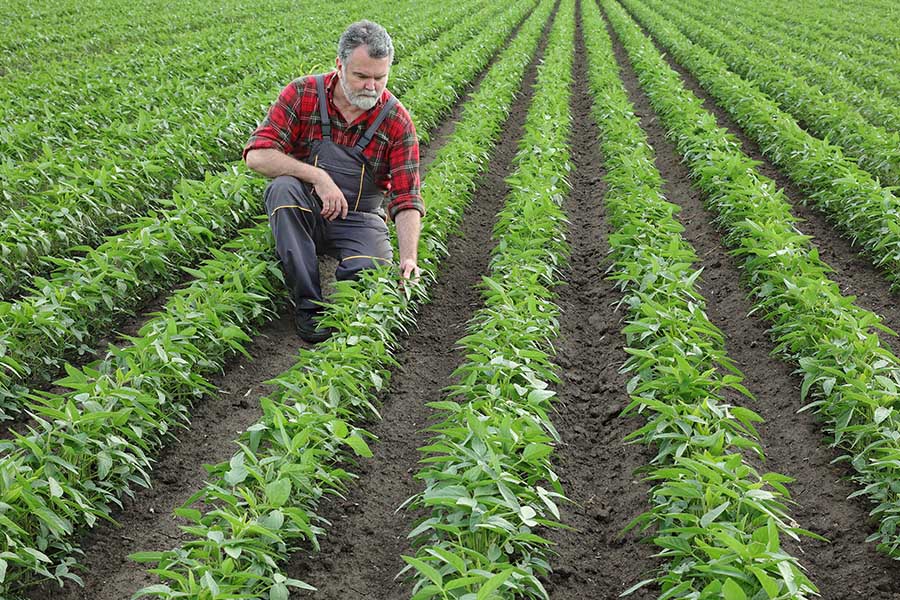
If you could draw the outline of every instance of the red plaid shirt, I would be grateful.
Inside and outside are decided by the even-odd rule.
[[[424,216],[425,208],[420,195],[419,152],[415,127],[407,110],[398,101],[382,123],[363,153],[373,168],[376,183],[389,193],[388,212],[392,218],[402,210],[416,209]],[[251,149],[275,148],[300,160],[305,160],[310,154],[312,140],[322,139],[321,122],[314,76],[306,76],[294,80],[284,88],[263,121],[253,133],[243,151],[244,158]],[[354,146],[371,124],[390,95],[386,88],[374,108],[365,112],[351,124],[347,123],[333,102],[334,87],[337,83],[336,70],[325,75],[325,86],[332,141],[343,146]]]

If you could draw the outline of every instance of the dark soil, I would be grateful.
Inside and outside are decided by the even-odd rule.
[[[804,539],[800,545],[784,544],[798,557],[826,600],[859,598],[900,599],[900,575],[894,562],[876,551],[874,545],[864,541],[875,529],[868,517],[869,506],[863,498],[845,500],[856,488],[845,465],[830,464],[838,454],[828,448],[814,414],[796,412],[802,405],[799,398],[800,378],[793,374],[793,367],[772,356],[774,345],[767,334],[767,324],[757,317],[747,317],[752,307],[741,284],[741,265],[722,248],[722,233],[712,225],[713,214],[704,208],[702,194],[691,185],[689,173],[641,89],[621,44],[609,28],[629,95],[657,154],[656,164],[666,182],[665,195],[683,208],[679,219],[686,228],[685,236],[698,253],[703,273],[701,284],[708,302],[708,313],[713,323],[725,333],[727,352],[744,372],[746,386],[755,394],[755,400],[746,404],[766,420],[759,428],[768,468],[797,479],[790,487],[795,504],[790,512],[800,525],[832,540],[828,543]],[[860,283],[884,307],[894,306],[883,283],[870,268],[871,281],[863,278],[864,266],[830,228],[821,225],[816,234],[823,258],[841,257],[842,266],[857,265],[861,271],[835,273],[844,290]],[[775,175],[780,185],[785,181],[705,93],[699,92],[698,83],[670,60],[683,76],[686,86],[705,101],[706,108],[715,114],[720,124],[741,137],[748,156],[765,164],[763,173]],[[796,189],[787,188],[790,197],[799,198]]]
[[[615,599],[626,589],[649,576],[659,562],[652,558],[654,547],[640,543],[634,532],[622,538],[621,532],[634,517],[648,508],[649,486],[633,473],[653,456],[644,446],[623,444],[623,437],[643,424],[642,419],[618,416],[629,401],[626,391],[627,377],[618,371],[625,359],[622,314],[613,308],[622,295],[603,274],[607,266],[609,226],[604,215],[603,200],[606,190],[598,130],[591,116],[592,99],[587,84],[587,65],[581,29],[580,4],[574,69],[575,83],[571,104],[574,123],[570,144],[574,172],[570,175],[573,188],[564,208],[571,223],[568,237],[572,251],[566,285],[558,291],[561,310],[557,362],[561,368],[555,424],[564,442],[553,455],[562,486],[572,503],[561,508],[563,522],[575,530],[549,532],[559,556],[550,561],[554,569],[546,585],[551,597],[568,600]],[[639,599],[656,597],[654,587],[645,587],[628,597]]]

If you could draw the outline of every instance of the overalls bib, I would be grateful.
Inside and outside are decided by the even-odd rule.
[[[265,200],[276,248],[294,304],[298,309],[316,309],[322,300],[317,254],[326,253],[340,260],[334,276],[339,280],[354,278],[362,269],[391,262],[392,251],[382,205],[384,193],[376,184],[373,170],[363,152],[398,99],[392,96],[382,108],[373,123],[353,148],[332,142],[323,75],[317,75],[316,81],[322,127],[322,139],[313,141],[307,162],[325,170],[344,195],[348,203],[348,216],[328,221],[321,216],[322,205],[312,186],[290,176],[276,177],[266,189]]]
[[[383,191],[376,184],[372,169],[363,151],[371,141],[375,133],[398,100],[393,95],[383,107],[373,123],[353,147],[344,146],[333,142],[331,138],[331,126],[328,114],[323,75],[317,75],[315,79],[317,88],[322,134],[323,139],[313,141],[308,162],[328,172],[334,182],[342,192],[348,203],[348,211],[375,212],[384,215],[382,204],[384,196]]]

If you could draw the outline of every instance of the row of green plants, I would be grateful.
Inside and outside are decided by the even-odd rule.
[[[40,5],[19,5],[0,14],[4,26],[0,31],[0,69],[5,69],[4,80],[22,79],[50,70],[57,70],[63,64],[71,68],[96,59],[117,60],[119,55],[141,51],[152,52],[173,46],[184,33],[202,30],[218,23],[245,20],[258,13],[236,1],[205,5],[200,11],[195,4],[185,3],[174,7],[158,0],[146,0],[140,3],[110,2],[47,2]]]
[[[5,508],[0,520],[8,532],[0,542],[0,592],[16,593],[36,579],[79,580],[73,571],[78,551],[71,534],[78,528],[108,518],[122,496],[133,493],[132,486],[148,486],[152,456],[170,433],[187,420],[190,402],[212,391],[202,375],[221,369],[225,356],[241,351],[255,324],[272,316],[275,299],[283,293],[279,266],[272,260],[274,252],[267,224],[262,223],[226,246],[201,268],[191,271],[197,281],[173,295],[162,314],[148,322],[126,348],[111,347],[107,359],[81,369],[67,368],[67,376],[57,383],[72,390],[63,394],[41,393],[27,406],[37,425],[10,441],[0,442],[0,501]],[[361,342],[384,343],[377,328],[350,337],[345,345],[366,349]],[[313,362],[301,360],[297,369],[305,372]],[[248,204],[255,201],[249,188],[244,188]],[[428,76],[443,77],[440,66]],[[531,8],[526,4],[516,9],[524,13]],[[473,179],[456,184],[473,186]],[[393,275],[384,281],[397,282]],[[516,24],[507,23],[507,32]],[[360,301],[352,307],[366,306]]]
[[[255,215],[261,212],[262,181],[248,173],[246,169],[235,166],[228,171],[201,181],[182,181],[170,199],[160,205],[163,210],[151,213],[135,222],[129,231],[111,238],[95,249],[86,248],[83,258],[54,259],[59,269],[48,279],[37,278],[34,283],[35,292],[13,303],[0,303],[0,417],[3,421],[17,415],[32,384],[46,384],[58,375],[64,362],[77,356],[93,354],[98,339],[110,333],[122,319],[150,299],[170,288],[183,276],[182,268],[188,267],[228,240]]]
[[[266,101],[271,102],[271,86],[284,84],[282,73],[290,71],[296,66],[289,56],[281,56],[279,64],[273,56],[271,69],[261,69],[254,77],[235,84],[234,94],[224,104],[228,109],[222,109],[220,99],[210,103],[210,113],[193,117],[191,127],[174,130],[156,144],[135,152],[141,155],[140,160],[126,161],[123,166],[118,159],[99,168],[89,167],[69,169],[67,181],[37,195],[27,205],[9,212],[0,225],[0,297],[8,297],[30,281],[33,276],[45,273],[52,261],[45,258],[69,254],[76,245],[95,245],[106,230],[132,219],[167,196],[180,177],[202,177],[204,172],[223,167],[227,161],[239,158],[238,152]],[[322,28],[308,38],[310,53],[315,47],[320,63],[326,64],[328,53],[339,30]],[[437,47],[449,49],[473,33],[465,27]],[[439,59],[445,51],[437,50],[429,56],[417,52],[417,57],[425,66]],[[409,28],[422,17],[411,11],[399,19]],[[152,138],[157,122],[151,119],[147,124],[147,135]],[[171,116],[161,114],[160,119],[167,121]],[[444,25],[446,14],[437,18]],[[127,130],[121,133],[128,139]]]
[[[147,113],[132,123],[97,134],[97,144],[118,155],[96,164],[89,160],[82,164],[79,151],[73,148],[70,160],[55,160],[55,144],[47,157],[50,170],[64,170],[65,177],[48,188],[19,201],[19,206],[11,207],[0,224],[0,297],[7,297],[47,268],[42,257],[68,254],[67,250],[78,245],[96,245],[103,234],[145,212],[158,198],[165,197],[180,177],[196,178],[230,160],[239,158],[237,151],[259,113],[264,93],[271,94],[272,83],[283,79],[282,73],[290,71],[288,58],[282,52],[280,57],[273,56],[264,66],[256,65],[256,75],[248,79],[242,74],[223,90],[232,92],[227,103],[217,96],[215,101],[186,83],[190,95],[173,94],[169,100],[149,104],[157,114]],[[193,125],[171,129],[166,136],[163,124],[169,114],[178,122],[180,114]],[[330,39],[326,30],[322,35],[308,33],[309,49],[323,46]],[[238,99],[240,86],[250,86],[243,97],[252,100],[245,104]],[[176,83],[190,76],[176,77],[160,73],[158,77]],[[221,67],[207,65],[214,74]]]
[[[853,106],[871,123],[893,132],[900,131],[900,108],[892,95],[885,94],[870,84],[862,85],[844,71],[851,69],[857,73],[855,66],[849,67],[842,62],[848,59],[847,55],[830,47],[827,41],[820,37],[807,41],[782,29],[773,26],[771,12],[762,17],[759,10],[738,4],[728,7],[728,20],[724,19],[726,8],[718,4],[711,6],[692,1],[681,5],[683,12],[703,21],[709,26],[719,27],[722,33],[761,54],[778,62],[780,68],[785,68],[815,84],[823,91],[847,102]]]
[[[792,74],[790,65],[796,63],[796,56],[779,59],[768,58],[760,53],[756,41],[751,38],[735,39],[733,33],[727,35],[718,21],[713,28],[686,14],[686,10],[680,7],[676,10],[657,0],[648,0],[642,3],[674,24],[688,39],[724,60],[731,70],[757,86],[786,112],[802,123],[809,132],[840,147],[845,155],[886,186],[897,186],[900,182],[900,133],[891,133],[882,128],[871,124],[841,95],[833,94],[823,86],[823,81]],[[900,105],[895,105],[895,110],[900,116]]]
[[[700,83],[759,145],[762,151],[794,181],[807,192],[807,197],[856,244],[861,245],[896,287],[900,278],[900,202],[889,187],[882,187],[876,179],[843,156],[841,148],[813,137],[804,131],[790,115],[784,112],[752,83],[729,71],[724,61],[716,55],[693,43],[661,17],[632,0],[622,2],[660,44],[671,52],[673,57],[696,77]]]
[[[549,598],[539,578],[549,574],[552,543],[539,532],[540,527],[562,528],[558,504],[566,499],[549,457],[560,439],[550,419],[553,383],[559,383],[551,361],[560,312],[553,299],[570,251],[566,239],[567,221],[561,205],[570,188],[567,178],[571,170],[568,145],[574,38],[574,0],[564,0],[559,7],[538,72],[535,90],[516,157],[514,173],[507,178],[511,190],[492,232],[495,245],[482,286],[484,305],[468,322],[468,334],[458,342],[467,360],[453,374],[458,383],[450,386],[445,400],[428,404],[437,412],[416,478],[424,481],[424,489],[407,503],[424,514],[410,533],[416,556],[404,556],[407,573],[414,579],[413,600],[464,598]]]
[[[140,552],[131,558],[157,565],[150,570],[164,581],[136,592],[135,597],[182,598],[210,598],[230,595],[284,600],[292,589],[309,589],[309,585],[285,575],[278,566],[299,544],[317,546],[327,524],[317,511],[320,500],[330,494],[342,494],[354,476],[346,470],[357,457],[369,457],[372,436],[357,425],[378,415],[376,394],[387,384],[399,333],[410,324],[412,310],[424,300],[442,259],[447,255],[446,243],[450,233],[458,228],[464,210],[490,159],[490,148],[498,138],[554,3],[546,0],[538,6],[466,104],[452,136],[431,165],[422,192],[431,215],[424,225],[419,259],[424,270],[420,285],[397,288],[396,275],[385,271],[365,272],[360,283],[340,282],[326,309],[325,322],[336,329],[336,335],[313,350],[302,349],[295,366],[273,381],[277,391],[261,401],[264,417],[241,436],[238,451],[230,460],[211,469],[212,480],[175,512],[190,523],[182,527],[191,539],[181,547],[167,552]],[[206,510],[193,508],[199,500]]]
[[[0,544],[0,595],[15,594],[37,579],[80,581],[73,570],[78,552],[74,535],[75,529],[107,518],[124,495],[132,495],[134,487],[148,487],[153,454],[172,433],[185,424],[190,404],[212,390],[202,374],[220,370],[226,357],[243,350],[255,325],[273,316],[281,279],[280,270],[269,260],[272,251],[267,222],[245,232],[195,272],[197,279],[188,287],[175,293],[159,316],[148,321],[126,347],[111,347],[107,359],[80,369],[67,366],[67,376],[56,382],[70,391],[59,394],[43,392],[34,395],[27,408],[34,419],[27,431],[0,442],[0,518],[5,532]],[[246,202],[256,201],[248,188]]]
[[[821,10],[814,6],[799,10],[794,6],[789,19],[785,19],[785,13],[773,3],[768,5],[768,10],[764,12],[762,21],[766,27],[808,45],[815,56],[820,60],[839,69],[843,76],[865,88],[881,93],[887,98],[895,98],[900,92],[900,74],[896,73],[895,66],[900,59],[900,52],[889,41],[869,39],[865,31],[847,29],[843,26],[826,25],[822,20]],[[890,19],[874,18],[870,15],[864,18],[866,24],[863,29],[873,33],[879,25],[892,23]],[[843,16],[836,18],[845,22],[856,10],[846,10],[849,5],[844,5]]]
[[[628,358],[621,371],[632,375],[627,386],[632,400],[622,414],[643,414],[648,422],[625,439],[654,446],[657,452],[643,472],[651,485],[651,507],[628,525],[647,533],[665,561],[654,577],[629,588],[626,594],[652,582],[659,586],[661,598],[810,598],[817,592],[795,556],[780,546],[785,536],[795,541],[804,533],[787,513],[789,478],[777,473],[759,473],[745,455],[759,462],[766,460],[754,424],[763,421],[753,410],[727,402],[726,395],[753,399],[742,383],[743,376],[725,350],[724,335],[706,316],[706,301],[695,285],[701,272],[691,266],[699,261],[676,217],[680,207],[665,200],[652,149],[629,100],[596,2],[582,3],[590,89],[606,170],[606,214],[613,229],[609,238],[612,262],[611,276],[624,295],[619,304],[628,312],[623,330]]]
[[[827,275],[832,269],[820,259],[817,250],[797,228],[797,221],[775,183],[756,172],[754,161],[742,153],[739,140],[717,126],[715,118],[702,108],[702,102],[685,89],[679,75],[669,67],[654,46],[617,5],[609,4],[609,15],[630,56],[642,86],[669,133],[725,232],[724,242],[742,261],[755,312],[770,322],[776,353],[795,365],[802,379],[800,398],[804,410],[816,410],[833,446],[842,452],[839,461],[848,463],[860,488],[854,495],[864,495],[872,502],[877,529],[868,539],[892,557],[900,557],[900,462],[900,413],[897,409],[900,361],[880,340],[879,333],[891,333],[874,313],[856,306]]]
[[[48,100],[45,93],[30,101],[20,118],[7,120],[6,130],[0,138],[0,151],[18,159],[15,172],[3,172],[5,186],[33,192],[43,189],[35,186],[45,181],[55,182],[66,177],[65,163],[112,156],[122,161],[143,150],[137,142],[149,131],[164,137],[181,128],[197,128],[195,114],[222,108],[221,103],[247,94],[240,86],[246,77],[260,77],[260,67],[272,71],[273,65],[281,65],[276,79],[270,72],[255,84],[261,87],[251,96],[253,106],[264,103],[259,94],[272,94],[266,89],[283,84],[292,71],[285,67],[285,59],[296,65],[298,54],[303,62],[324,70],[330,66],[335,43],[327,34],[339,35],[343,23],[359,16],[364,9],[350,4],[334,15],[336,23],[295,38],[293,45],[286,48],[277,46],[284,39],[281,31],[273,31],[245,40],[244,30],[231,23],[223,23],[217,28],[200,32],[160,58],[138,57],[122,66],[122,74],[104,64],[79,70],[79,75],[87,80],[61,91],[62,98],[52,97],[53,108],[45,107],[43,119],[35,119],[35,115]],[[466,2],[440,12],[425,5],[417,10],[399,10],[404,4],[393,0],[396,17],[385,24],[397,35],[405,39],[408,29],[419,45],[431,41],[459,20],[487,7],[485,2]],[[311,15],[325,9],[312,5],[282,26],[309,30]],[[92,80],[99,77],[113,87],[103,93]],[[82,98],[79,92],[90,89],[93,98]],[[143,85],[137,88],[130,82],[139,77]],[[22,103],[29,88],[16,96]],[[431,23],[431,27],[415,27],[416,23]],[[52,75],[44,75],[39,81],[46,86],[46,80]],[[407,55],[397,50],[397,58]],[[216,132],[221,126],[203,133]]]
[[[109,333],[121,319],[149,298],[164,291],[181,277],[180,268],[189,266],[206,254],[208,248],[221,244],[260,210],[258,202],[246,203],[241,188],[249,185],[261,192],[260,181],[251,179],[242,167],[232,167],[231,171],[199,181],[182,181],[170,200],[159,203],[162,210],[136,221],[125,234],[112,237],[96,249],[87,249],[83,259],[54,259],[57,270],[49,280],[39,278],[33,283],[36,292],[10,304],[0,304],[0,378],[0,421],[16,414],[27,392],[26,384],[49,381],[57,375],[64,360],[92,351],[97,340]],[[424,48],[399,64],[396,69],[402,76],[395,93],[403,93],[415,79],[414,75],[426,72],[443,54],[430,48]],[[476,33],[472,29],[482,13],[477,13],[462,21],[440,38],[449,49]]]
[[[794,3],[790,12],[781,11],[777,4],[768,2],[762,5],[766,10],[760,12],[769,18],[773,26],[790,32],[793,36],[814,42],[817,38],[822,40],[823,45],[845,54],[854,63],[861,66],[868,64],[886,74],[893,73],[894,67],[900,59],[900,51],[895,44],[896,34],[886,6],[868,6],[862,3],[851,5],[838,2],[829,3],[813,2]],[[726,6],[739,6],[737,2],[729,2]]]

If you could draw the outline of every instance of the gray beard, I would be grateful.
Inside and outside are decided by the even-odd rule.
[[[370,96],[363,93],[354,93],[346,84],[345,77],[340,77],[339,82],[344,93],[348,101],[354,106],[363,110],[368,110],[374,107],[378,100],[377,96]]]

